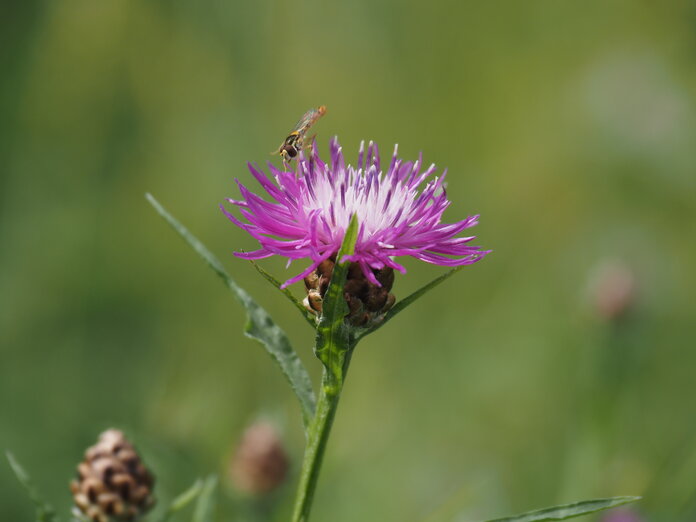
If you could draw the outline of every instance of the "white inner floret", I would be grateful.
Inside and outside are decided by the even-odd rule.
[[[362,169],[356,170],[349,165],[341,180],[331,179],[328,171],[315,178],[311,191],[307,190],[301,203],[308,215],[318,209],[322,217],[336,229],[343,230],[348,226],[351,217],[355,212],[361,225],[368,236],[376,232],[396,225],[408,216],[417,194],[416,188],[409,188],[392,177],[377,172],[375,167],[371,166],[366,174]]]

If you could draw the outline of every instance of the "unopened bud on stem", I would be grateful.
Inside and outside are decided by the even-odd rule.
[[[628,265],[618,261],[606,261],[598,266],[594,271],[591,277],[589,287],[591,303],[596,314],[601,318],[608,321],[615,321],[624,316],[634,303],[636,294],[636,287],[634,273]]]
[[[84,459],[78,466],[78,478],[72,481],[70,486],[77,509],[94,522],[136,521],[155,504],[152,494],[154,478],[142,463],[135,449],[119,430],[111,429],[101,434],[97,443],[86,450]]]
[[[230,477],[235,487],[242,492],[251,495],[259,495],[270,492],[281,484],[286,476],[289,464],[288,459],[280,438],[275,427],[269,422],[262,421],[252,424],[244,433],[240,443],[231,463],[230,472]]]

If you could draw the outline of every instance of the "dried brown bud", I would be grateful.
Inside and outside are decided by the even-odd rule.
[[[78,466],[78,478],[72,481],[70,485],[76,507],[93,522],[136,521],[155,504],[152,494],[154,478],[142,463],[135,449],[119,430],[111,429],[101,434],[97,443],[86,450],[84,459]]]
[[[349,309],[347,317],[351,324],[355,326],[367,326],[372,323],[379,321],[382,317],[394,304],[396,298],[390,292],[394,282],[394,270],[386,267],[380,270],[372,269],[373,273],[382,286],[377,286],[367,280],[360,266],[354,262],[350,264],[344,289],[344,296]],[[335,257],[324,261],[311,273],[304,280],[308,295],[304,302],[307,309],[318,315],[322,309],[322,302],[332,275],[335,262]]]
[[[252,424],[245,432],[230,465],[230,477],[235,487],[242,492],[253,495],[259,495],[269,492],[277,487],[282,483],[286,476],[289,464],[287,456],[275,427],[269,422],[262,421]]]

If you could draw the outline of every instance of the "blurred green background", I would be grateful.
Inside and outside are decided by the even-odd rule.
[[[316,378],[319,364],[311,354],[312,334],[285,300],[232,252],[256,245],[222,216],[217,204],[238,194],[235,176],[255,187],[245,162],[264,162],[308,107],[327,104],[328,114],[315,126],[321,150],[335,133],[353,159],[361,139],[375,139],[386,154],[396,142],[407,159],[423,150],[425,161],[449,168],[450,221],[480,212],[477,243],[495,252],[427,296],[358,348],[330,443],[313,513],[316,521],[442,521],[491,517],[588,497],[635,494],[646,497],[636,508],[647,521],[696,520],[696,241],[696,7],[687,1],[490,1],[293,2],[28,0],[0,6],[0,349],[0,449],[11,449],[62,513],[71,505],[67,484],[83,451],[105,427],[125,428],[158,476],[158,495],[163,501],[211,470],[222,472],[220,520],[234,520],[243,503],[224,478],[228,459],[245,426],[260,414],[272,417],[281,428],[293,465],[288,483],[275,495],[277,520],[287,520],[303,443],[298,407],[282,376],[262,349],[242,335],[244,314],[229,292],[147,204],[143,193],[150,192],[207,244],[287,331]],[[0,467],[2,520],[32,520],[32,507],[5,464]],[[596,306],[596,292],[611,294],[617,282],[597,274],[609,262],[621,267],[630,308],[614,320]],[[403,297],[444,270],[411,262],[408,275],[396,278],[395,293]],[[281,280],[291,274],[278,259],[262,263]]]

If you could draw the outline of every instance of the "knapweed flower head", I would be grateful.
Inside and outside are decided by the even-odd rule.
[[[133,521],[141,519],[147,511],[151,509],[155,502],[153,495],[154,477],[144,465],[137,451],[120,430],[108,429],[101,434],[97,443],[86,450],[83,461],[77,467],[77,479],[73,480],[70,485],[75,504],[74,510],[77,516],[85,515],[90,521],[99,522]]]
[[[284,257],[289,261],[307,259],[311,261],[307,268],[282,284],[287,286],[304,278],[316,270],[319,265],[337,254],[353,214],[357,215],[359,230],[354,254],[343,259],[359,266],[366,279],[375,286],[382,286],[375,273],[386,268],[407,271],[394,258],[409,256],[430,263],[449,267],[472,264],[490,252],[469,244],[476,236],[457,237],[461,232],[477,224],[479,216],[475,215],[454,223],[442,223],[442,215],[450,204],[444,186],[445,173],[435,177],[435,164],[423,170],[422,156],[415,162],[399,160],[396,145],[389,166],[383,171],[377,145],[371,142],[365,151],[364,141],[360,147],[356,166],[346,165],[341,147],[335,137],[330,144],[330,164],[321,160],[315,143],[309,154],[300,156],[294,170],[281,170],[269,164],[271,177],[249,163],[249,169],[271,200],[267,201],[249,190],[237,180],[243,200],[227,199],[238,208],[242,219],[222,208],[229,219],[259,241],[261,249],[250,252],[236,252],[237,257],[254,260],[276,255]]]

